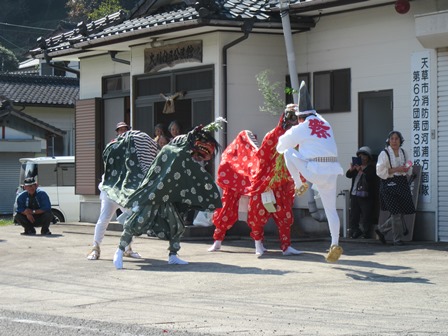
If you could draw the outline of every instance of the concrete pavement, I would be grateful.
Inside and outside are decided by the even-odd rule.
[[[22,228],[17,226],[0,227],[0,325],[22,323],[22,334],[40,336],[32,327],[38,324],[62,329],[66,335],[98,335],[90,329],[76,328],[76,323],[100,323],[106,331],[108,325],[119,326],[117,333],[105,332],[100,335],[344,335],[446,335],[448,328],[448,244],[412,242],[402,247],[385,246],[374,240],[341,240],[345,253],[337,264],[327,264],[324,258],[330,240],[311,241],[299,240],[293,241],[293,247],[305,251],[303,255],[286,257],[282,255],[276,237],[269,238],[265,244],[270,250],[260,258],[255,257],[253,243],[250,239],[228,240],[223,242],[222,252],[206,252],[212,242],[211,238],[187,239],[182,242],[180,257],[190,262],[190,265],[167,265],[167,242],[142,236],[135,239],[133,248],[144,257],[140,260],[124,258],[124,270],[116,270],[111,261],[118,242],[119,232],[108,231],[102,245],[101,259],[93,262],[86,259],[93,236],[94,224],[78,225],[61,224],[51,226],[52,237],[20,236]],[[70,329],[70,322],[58,323],[58,318],[71,318],[74,330]],[[13,317],[28,314],[18,322]],[[0,328],[0,335],[9,335],[7,331]]]

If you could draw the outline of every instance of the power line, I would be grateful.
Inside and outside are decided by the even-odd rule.
[[[15,44],[11,41],[0,35],[0,39],[2,39],[12,45],[19,49],[23,50],[24,51],[28,50]]]
[[[44,33],[40,31],[38,31],[32,32],[18,29],[0,28],[0,32],[5,31],[3,32],[9,33],[26,34],[31,35],[29,34],[37,35],[41,35]]]
[[[50,31],[54,31],[54,29],[50,29],[37,27],[27,26],[11,24],[8,23],[0,22],[0,25],[10,26],[22,28],[36,29]]]

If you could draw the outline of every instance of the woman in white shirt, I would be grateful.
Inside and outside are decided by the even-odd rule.
[[[408,177],[412,172],[412,162],[408,161],[409,157],[405,150],[401,147],[404,141],[403,137],[399,131],[391,131],[386,141],[386,148],[379,154],[376,169],[377,174],[380,178],[380,194],[381,210],[388,211],[392,214],[387,221],[378,225],[378,229],[375,231],[382,243],[386,243],[385,235],[392,229],[394,245],[402,245],[403,233],[403,214],[415,214],[415,208],[411,192],[408,181]]]

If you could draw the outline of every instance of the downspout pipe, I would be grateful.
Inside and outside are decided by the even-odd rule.
[[[227,80],[228,58],[227,55],[229,49],[234,46],[245,40],[249,37],[249,34],[252,30],[254,22],[250,20],[244,22],[241,28],[244,34],[244,35],[229,43],[224,46],[222,51],[222,55],[223,63],[222,62],[223,70],[223,117],[228,121],[228,106],[227,101],[228,99]],[[227,123],[224,123],[223,131],[224,135],[223,148],[227,148]]]
[[[52,58],[48,55],[48,51],[46,49],[44,52],[44,57],[47,65],[48,65],[54,68],[65,71],[73,73],[79,78],[80,76],[80,71],[69,67],[62,66],[55,64],[51,63]]]
[[[280,12],[282,23],[284,36],[287,55],[288,67],[292,88],[296,90],[293,93],[293,100],[295,104],[298,104],[298,94],[299,86],[297,73],[296,66],[296,62],[293,42],[292,37],[289,13],[289,1],[285,0],[280,0]],[[316,198],[315,193],[311,183],[307,182],[309,184],[308,193],[308,207],[312,218],[319,222],[323,222],[327,221],[326,215],[323,209],[317,209]]]
[[[131,62],[127,60],[116,58],[116,54],[119,52],[115,51],[109,51],[109,53],[111,57],[112,61],[117,62],[128,65],[132,64],[131,63]]]

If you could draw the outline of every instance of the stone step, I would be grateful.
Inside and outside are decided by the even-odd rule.
[[[204,227],[204,226],[187,225],[184,232],[183,237],[188,238],[208,238],[212,239],[215,227],[213,226]],[[250,232],[249,228],[246,223],[241,221],[237,221],[233,227],[227,232],[226,237],[239,237],[243,236],[245,237],[249,236]],[[121,232],[123,229],[122,225],[116,221],[112,221],[109,225],[107,231],[114,231]]]

